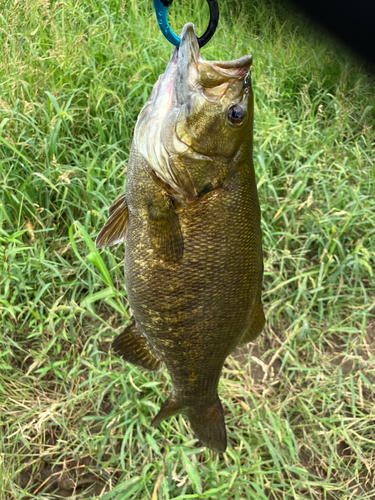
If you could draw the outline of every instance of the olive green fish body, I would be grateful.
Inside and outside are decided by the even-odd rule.
[[[150,245],[148,234],[148,203],[157,197],[158,188],[143,169],[133,161],[128,170],[127,185],[129,196],[128,206],[130,211],[125,262],[126,287],[132,311],[140,330],[146,337],[157,355],[166,365],[171,375],[176,396],[188,406],[195,404],[197,398],[208,398],[216,395],[217,384],[224,360],[236,347],[249,324],[254,305],[260,300],[260,289],[262,277],[262,261],[258,203],[254,180],[254,173],[247,162],[245,169],[238,165],[238,171],[219,189],[209,193],[183,208],[178,214],[184,245],[182,262],[177,265],[161,260]],[[142,162],[133,152],[132,159]]]
[[[191,24],[183,29],[180,53],[176,51],[164,75],[155,87],[149,102],[139,116],[129,161],[125,196],[110,208],[110,218],[98,236],[97,247],[107,246],[126,239],[125,266],[126,287],[134,321],[114,342],[114,346],[126,359],[147,369],[156,369],[165,363],[173,383],[172,393],[154,420],[154,426],[171,415],[181,412],[187,416],[198,438],[214,451],[225,451],[226,437],[222,408],[216,391],[225,359],[236,347],[256,338],[265,323],[261,302],[261,289],[263,272],[259,206],[252,157],[252,92],[248,82],[244,82],[250,63],[248,58],[212,67],[198,58]],[[164,113],[158,132],[152,128],[159,116],[151,114],[158,101]],[[180,78],[185,74],[187,82]]]

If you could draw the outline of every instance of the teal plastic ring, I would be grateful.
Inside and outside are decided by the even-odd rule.
[[[173,0],[153,0],[155,10],[158,23],[161,30],[166,39],[172,44],[178,48],[180,44],[180,40],[171,29],[168,23],[167,16],[168,7],[172,4]],[[219,14],[217,0],[206,0],[209,5],[210,13],[210,19],[209,24],[204,34],[200,37],[198,37],[198,42],[200,48],[207,44],[215,32],[218,24]]]

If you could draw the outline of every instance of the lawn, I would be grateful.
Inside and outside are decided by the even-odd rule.
[[[230,60],[251,53],[254,61],[255,123],[254,158],[261,206],[265,272],[263,294],[267,323],[261,337],[227,359],[219,387],[228,429],[228,451],[221,456],[198,446],[184,417],[173,418],[156,430],[149,425],[171,388],[168,373],[146,373],[115,357],[109,345],[129,319],[123,272],[124,245],[97,252],[92,242],[106,218],[108,205],[124,190],[128,157],[136,117],[170,58],[172,48],[159,32],[150,0],[2,0],[0,18],[0,500],[42,499],[181,500],[190,498],[216,500],[324,500],[375,499],[375,178],[374,157],[375,83],[368,70],[356,58],[285,7],[262,0],[220,0],[221,18],[215,37],[201,52],[207,60]],[[203,0],[175,0],[170,10],[170,25],[178,32],[186,21],[193,21],[201,35],[208,21],[208,6]]]

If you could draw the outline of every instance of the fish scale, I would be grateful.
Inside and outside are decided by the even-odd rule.
[[[217,393],[220,376],[225,359],[238,346],[255,339],[264,326],[261,292],[263,270],[259,205],[252,156],[253,99],[249,74],[250,56],[224,63],[202,61],[193,27],[189,24],[182,30],[180,48],[175,50],[164,75],[160,78],[138,119],[128,165],[125,197],[113,204],[109,219],[99,234],[96,243],[98,249],[126,239],[125,266],[125,283],[134,321],[113,343],[114,349],[128,361],[149,370],[159,369],[164,363],[172,379],[172,392],[153,421],[153,426],[178,413],[186,415],[198,439],[212,450],[224,452],[227,444],[223,410]]]

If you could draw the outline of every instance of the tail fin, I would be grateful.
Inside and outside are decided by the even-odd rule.
[[[223,411],[221,403],[217,396],[217,401],[203,410],[199,410],[196,408],[189,409],[188,416],[191,426],[197,437],[205,446],[216,452],[222,453],[225,452],[227,445],[227,440],[225,424]]]
[[[188,409],[182,408],[171,395],[165,402],[156,416],[153,420],[151,425],[156,427],[164,420],[181,412],[186,413],[196,437],[207,447],[214,451],[222,453],[226,451],[227,441],[223,410],[219,398],[211,405],[203,409],[195,407],[191,407]]]
[[[166,419],[171,417],[181,412],[182,408],[178,404],[176,400],[171,396],[163,403],[158,413],[152,421],[151,424],[152,426],[157,427],[160,423]]]

